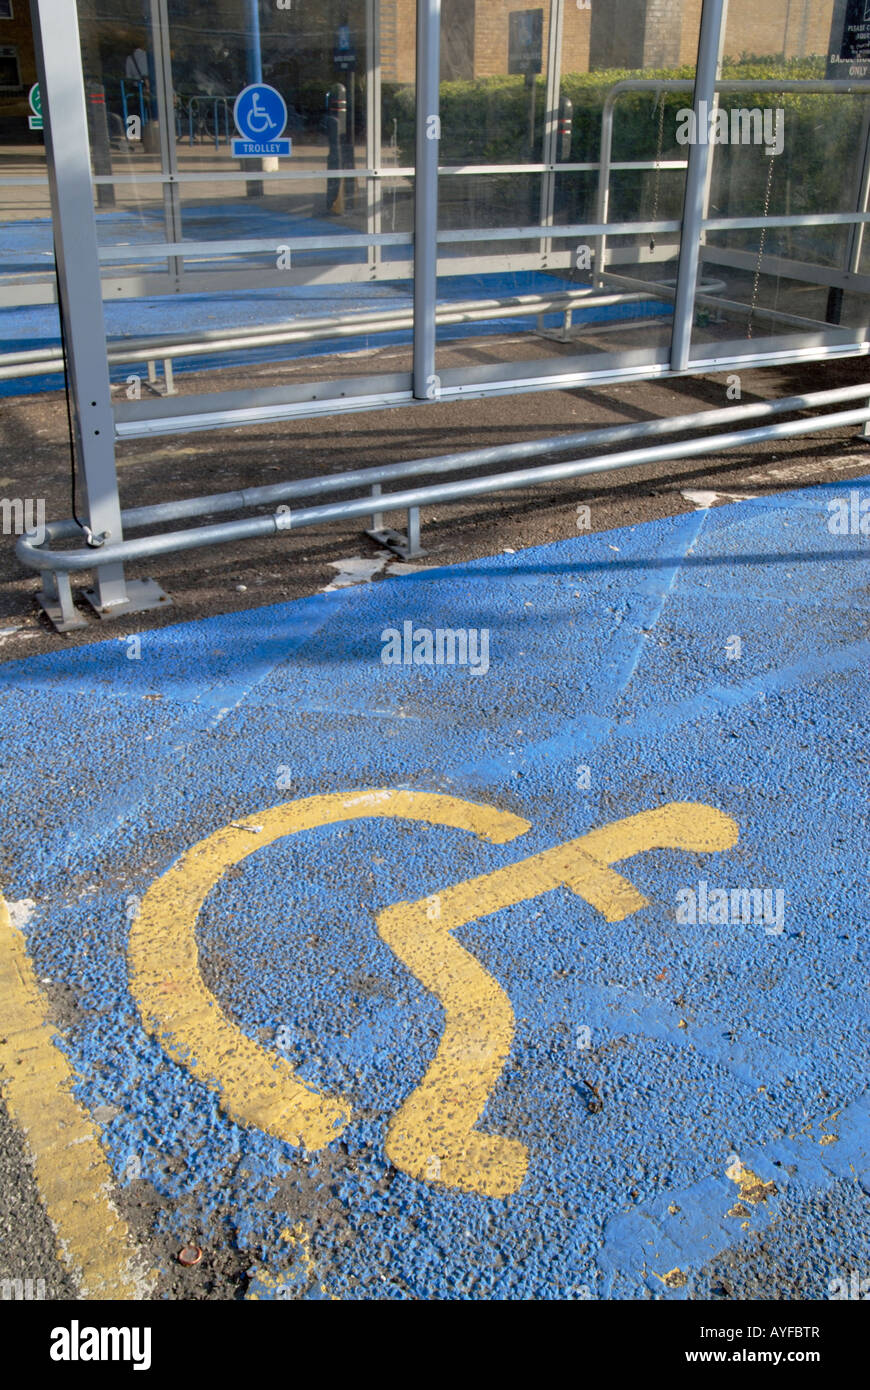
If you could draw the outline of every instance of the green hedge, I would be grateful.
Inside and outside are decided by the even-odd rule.
[[[502,76],[441,83],[440,91],[442,133],[440,157],[444,163],[481,163],[516,162],[528,156],[529,97],[524,78]],[[688,65],[675,68],[642,71],[617,69],[562,75],[561,93],[574,103],[574,126],[571,158],[576,161],[597,158],[603,102],[611,86],[624,79],[693,80],[694,68]],[[655,128],[650,130],[650,97],[625,95],[620,100],[614,150],[617,158],[643,157],[655,147]],[[824,77],[824,58],[806,58],[774,63],[749,58],[723,65],[723,78],[804,79]],[[414,88],[384,83],[384,130],[392,130],[392,119],[396,117],[403,162],[413,162],[414,126]],[[540,77],[536,83],[536,142],[538,154],[545,107],[545,83]],[[688,101],[683,93],[666,98],[666,112],[674,113]]]
[[[848,207],[864,99],[833,94],[801,95],[748,92],[723,97],[722,106],[781,107],[784,112],[785,148],[774,169],[770,203],[770,213],[830,210]],[[494,77],[440,84],[442,164],[521,163],[529,158],[529,91],[522,77]],[[693,79],[694,68],[688,66],[644,72],[617,70],[564,74],[560,90],[573,104],[572,162],[598,161],[602,107],[609,89],[622,78]],[[719,146],[717,152],[713,200],[720,215],[761,214],[769,165],[761,148]],[[649,214],[656,197],[659,217],[678,217],[682,200],[682,175],[616,172],[611,182],[611,218]],[[656,156],[659,126],[654,91],[619,98],[614,133],[613,160],[650,159]],[[723,65],[723,78],[753,80],[824,78],[824,56],[779,61],[748,56]],[[401,162],[414,164],[414,88],[384,85],[384,140],[389,139],[395,119]],[[582,218],[593,214],[597,174],[574,174],[562,179],[561,215]],[[516,204],[519,213],[529,199],[527,179],[487,177],[485,196],[491,212]],[[677,111],[691,103],[689,92],[665,95],[663,158],[686,158],[686,149],[676,144]],[[538,78],[535,93],[535,161],[540,161],[546,84]],[[465,201],[484,196],[478,180],[461,180],[463,184],[478,183],[477,195],[467,188]],[[455,204],[460,197],[451,185],[450,197]]]

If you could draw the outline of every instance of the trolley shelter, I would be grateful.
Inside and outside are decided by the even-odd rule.
[[[419,553],[421,508],[487,492],[870,420],[867,385],[711,411],[418,461],[122,510],[116,463],[128,441],[354,411],[539,391],[867,353],[870,265],[865,235],[870,181],[870,6],[859,0],[504,0],[37,0],[0,0],[0,323],[0,391],[69,388],[78,513],[19,536],[18,557],[43,576],[40,603],[60,630],[80,625],[70,580],[92,573],[87,598],[104,619],[168,602],[156,583],[126,573],[152,555],[353,517],[408,555]],[[408,511],[408,533],[384,532],[382,513]]]

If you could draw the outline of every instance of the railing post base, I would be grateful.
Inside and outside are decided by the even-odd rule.
[[[67,571],[42,571],[43,588],[36,594],[36,601],[57,632],[73,631],[87,626],[87,622],[74,606],[69,576]]]
[[[371,519],[371,530],[374,532],[382,532],[384,529],[384,515],[382,511],[373,511]],[[380,497],[382,493],[382,485],[375,483],[372,487],[372,498]]]
[[[102,602],[97,588],[82,589],[81,593],[101,620],[106,621],[130,614],[172,605],[172,598],[152,579],[143,580],[127,580],[126,585],[127,598],[121,602],[108,605]]]
[[[368,529],[365,534],[379,545],[391,551],[404,561],[424,557],[428,552],[420,546],[420,507],[410,507],[408,511],[408,528],[406,534],[391,528]]]

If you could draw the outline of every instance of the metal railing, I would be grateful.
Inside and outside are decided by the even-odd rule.
[[[293,343],[408,330],[413,329],[413,309],[353,313],[337,317],[304,318],[281,323],[241,327],[234,330],[204,330],[193,336],[180,335],[125,339],[123,344],[108,345],[107,358],[111,365],[154,361]],[[597,309],[617,305],[673,299],[673,293],[653,282],[635,282],[635,287],[602,294],[590,288],[564,293],[517,296],[442,304],[435,310],[438,327],[565,312],[580,309]],[[33,375],[36,367],[40,374],[63,371],[63,359],[56,348],[22,350],[0,355],[0,380]],[[724,282],[710,282],[707,289],[724,288]]]
[[[592,446],[596,449],[636,440],[710,429],[725,423],[796,413],[852,400],[870,398],[870,384],[861,385],[629,424],[359,470],[131,509],[120,513],[124,530],[249,508],[282,505],[277,513],[118,541],[106,533],[98,551],[88,547],[60,550],[52,544],[81,535],[78,523],[71,519],[46,524],[41,542],[33,532],[19,537],[15,552],[26,567],[53,574],[55,597],[68,604],[69,626],[77,625],[69,592],[69,575],[101,566],[250,538],[275,536],[308,526],[408,509],[410,537],[419,537],[419,507],[461,501],[468,498],[634,466],[697,456],[782,438],[798,437],[870,421],[870,406],[692,439],[553,463],[540,466],[383,494],[382,483],[425,475],[450,473]],[[365,496],[294,511],[283,505],[293,500],[361,488],[371,489]]]
[[[223,133],[227,146],[231,144],[231,122],[228,99],[224,96],[204,95],[195,95],[188,98],[187,105],[187,123],[189,144],[193,146],[195,133],[199,133],[204,121],[201,111],[202,107],[211,107],[211,116],[215,149],[219,151],[221,140],[221,117],[223,125]],[[204,133],[210,138],[212,133],[206,129]]]

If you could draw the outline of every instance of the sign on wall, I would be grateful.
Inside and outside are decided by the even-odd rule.
[[[43,130],[43,119],[39,83],[34,83],[29,92],[29,103],[33,114],[29,115],[28,120],[30,130]]]
[[[349,25],[345,23],[339,26],[336,32],[333,54],[333,62],[335,67],[344,71],[349,71],[355,69],[357,64],[357,57],[353,42]]]
[[[541,74],[542,67],[543,9],[511,12],[509,16],[509,63],[508,70],[510,75],[526,75]]]
[[[865,79],[870,73],[870,0],[835,0],[834,10],[826,73],[827,78],[851,79]]]

